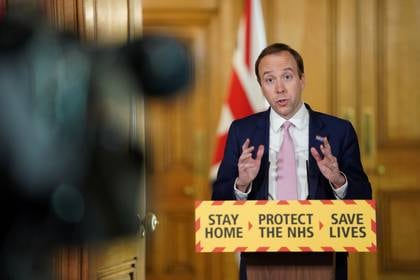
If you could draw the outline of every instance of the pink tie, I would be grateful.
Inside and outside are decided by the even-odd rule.
[[[293,141],[290,135],[289,128],[292,124],[287,120],[283,125],[283,140],[277,160],[277,199],[282,200],[297,200],[297,181],[296,164]]]

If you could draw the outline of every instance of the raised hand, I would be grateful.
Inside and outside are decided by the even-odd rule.
[[[260,169],[261,161],[264,151],[264,146],[262,145],[259,146],[255,159],[252,156],[252,151],[254,150],[254,146],[249,146],[251,140],[247,139],[242,146],[242,152],[239,158],[238,163],[238,179],[236,183],[236,187],[241,191],[245,192],[247,188],[252,181],[257,175]]]
[[[333,156],[331,152],[331,147],[328,141],[327,137],[324,137],[323,142],[320,146],[321,151],[323,155],[323,158],[313,146],[311,149],[311,153],[313,157],[314,157],[321,172],[334,186],[336,188],[341,187],[347,181],[343,175],[340,171],[336,157]]]

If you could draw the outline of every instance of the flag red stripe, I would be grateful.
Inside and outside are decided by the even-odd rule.
[[[244,89],[235,71],[232,71],[231,83],[229,92],[230,92],[229,96],[227,101],[232,113],[234,119],[242,118],[253,113],[253,110],[250,104]]]
[[[251,20],[251,0],[246,0],[245,5],[245,65],[247,66],[248,70],[251,70]]]
[[[253,77],[252,56],[255,52],[261,51],[266,45],[266,40],[260,36],[252,36],[258,34],[265,34],[263,20],[260,8],[260,0],[243,0],[244,4],[243,9],[243,14],[241,20],[241,24],[237,38],[238,40],[235,52],[233,67],[231,74],[227,98],[223,106],[229,110],[229,116],[223,115],[220,120],[218,133],[216,143],[216,147],[213,153],[211,175],[214,176],[214,172],[223,158],[224,149],[227,136],[227,131],[220,131],[221,127],[224,130],[228,127],[228,123],[222,123],[242,118],[255,113],[254,108],[263,107],[264,104],[262,99],[258,100],[248,99],[249,96],[262,93],[257,89],[258,85]],[[240,55],[239,59],[235,55]],[[226,112],[222,112],[224,115]]]
[[[223,158],[224,151],[227,138],[227,133],[225,133],[223,134],[218,136],[216,144],[216,148],[214,152],[212,163],[212,164],[216,164],[220,162]]]

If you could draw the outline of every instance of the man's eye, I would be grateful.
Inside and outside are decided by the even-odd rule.
[[[274,79],[270,77],[271,78],[267,78],[265,79],[266,83],[270,84],[274,83],[275,80]]]
[[[291,74],[285,74],[282,76],[283,80],[288,81],[292,79],[293,79],[293,75]]]

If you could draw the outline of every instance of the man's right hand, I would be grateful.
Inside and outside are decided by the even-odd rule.
[[[238,171],[239,175],[236,184],[237,189],[243,192],[245,192],[252,181],[257,175],[259,171],[262,157],[264,152],[264,145],[259,145],[255,160],[252,157],[252,151],[254,150],[254,146],[250,146],[250,141],[248,138],[244,143],[242,147],[242,153],[238,161]]]

